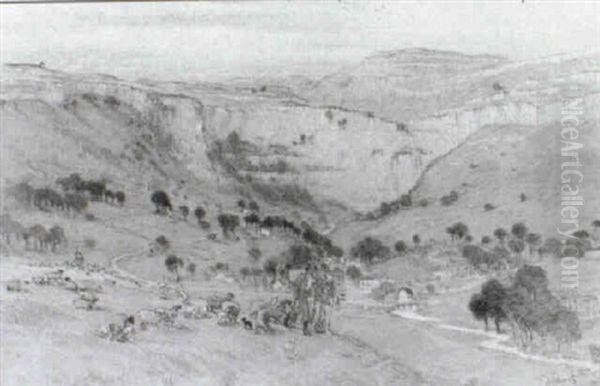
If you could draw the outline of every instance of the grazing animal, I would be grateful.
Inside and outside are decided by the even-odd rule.
[[[243,323],[244,328],[248,330],[253,330],[253,323],[245,317],[242,317],[241,320]]]

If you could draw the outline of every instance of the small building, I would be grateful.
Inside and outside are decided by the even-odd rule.
[[[382,281],[374,277],[369,276],[365,276],[361,278],[360,279],[359,284],[359,288],[361,292],[366,293],[371,293],[372,290],[380,286]]]
[[[408,287],[400,287],[397,294],[397,304],[399,309],[404,310],[417,310],[417,303],[414,297],[414,293],[412,289]]]

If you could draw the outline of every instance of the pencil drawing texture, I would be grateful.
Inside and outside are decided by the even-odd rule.
[[[219,2],[2,5],[2,61],[0,87],[0,385],[600,385],[600,44],[598,30],[600,7],[596,3],[309,2]]]

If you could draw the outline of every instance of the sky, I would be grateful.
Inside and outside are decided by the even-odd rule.
[[[361,60],[376,51],[418,47],[459,51],[471,54],[495,54],[518,60],[528,60],[560,53],[583,53],[600,49],[600,2],[516,1],[366,1],[304,1],[293,2],[260,1],[252,2],[174,2],[0,5],[0,62],[45,62],[48,67],[71,72],[112,74],[125,79],[150,78],[160,80],[222,80],[234,77],[266,77],[292,75],[320,77]]]

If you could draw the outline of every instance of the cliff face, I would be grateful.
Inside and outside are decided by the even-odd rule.
[[[193,178],[210,184],[217,178],[207,157],[208,141],[204,136],[203,104],[193,97],[168,93],[141,85],[118,81],[109,77],[87,76],[83,77],[27,67],[6,67],[2,84],[2,125],[3,157],[6,161],[2,168],[3,179],[17,180],[42,174],[46,183],[52,183],[56,177],[72,172],[94,175],[104,175],[124,185],[146,189],[159,186],[170,190],[173,184],[169,182]]]
[[[370,210],[407,192],[414,187],[432,162],[450,152],[483,127],[503,125],[535,126],[558,120],[560,116],[561,90],[573,83],[586,85],[581,94],[586,96],[598,88],[598,79],[588,61],[577,61],[566,67],[564,63],[516,66],[494,57],[469,57],[458,54],[410,51],[387,55],[381,54],[367,60],[364,65],[346,75],[349,84],[338,74],[306,88],[209,85],[131,83],[100,75],[78,76],[27,66],[7,67],[2,82],[2,127],[4,163],[15,167],[4,167],[4,177],[26,169],[25,165],[53,169],[52,174],[64,173],[64,169],[118,175],[125,184],[131,182],[143,187],[166,186],[177,191],[191,179],[205,190],[228,187],[269,196],[269,189],[275,189],[283,200],[296,204],[301,199],[314,199],[314,203],[333,202],[354,210]],[[378,89],[385,98],[373,106],[381,109],[357,110],[357,101],[362,100],[368,108]],[[330,107],[323,93],[343,98]],[[227,147],[217,147],[232,139],[240,142]],[[222,157],[215,158],[215,148],[222,152]],[[361,85],[354,93],[350,84]],[[298,199],[296,187],[304,189]],[[408,106],[394,110],[402,103]],[[416,108],[420,114],[409,114]]]
[[[261,105],[236,109],[215,108],[207,116],[207,127],[217,136],[224,137],[234,131],[243,139],[259,146],[263,150],[252,156],[254,164],[267,164],[276,160],[282,160],[289,165],[289,171],[268,175],[271,180],[290,180],[309,189],[316,197],[339,202],[351,208],[360,210],[371,209],[383,201],[389,201],[410,190],[432,160],[444,154],[462,142],[468,136],[485,125],[500,124],[513,124],[534,125],[537,120],[537,108],[533,104],[507,101],[500,101],[492,104],[471,109],[448,111],[436,116],[403,124],[380,119],[358,112],[305,106]],[[265,173],[251,173],[254,177],[265,178]]]

